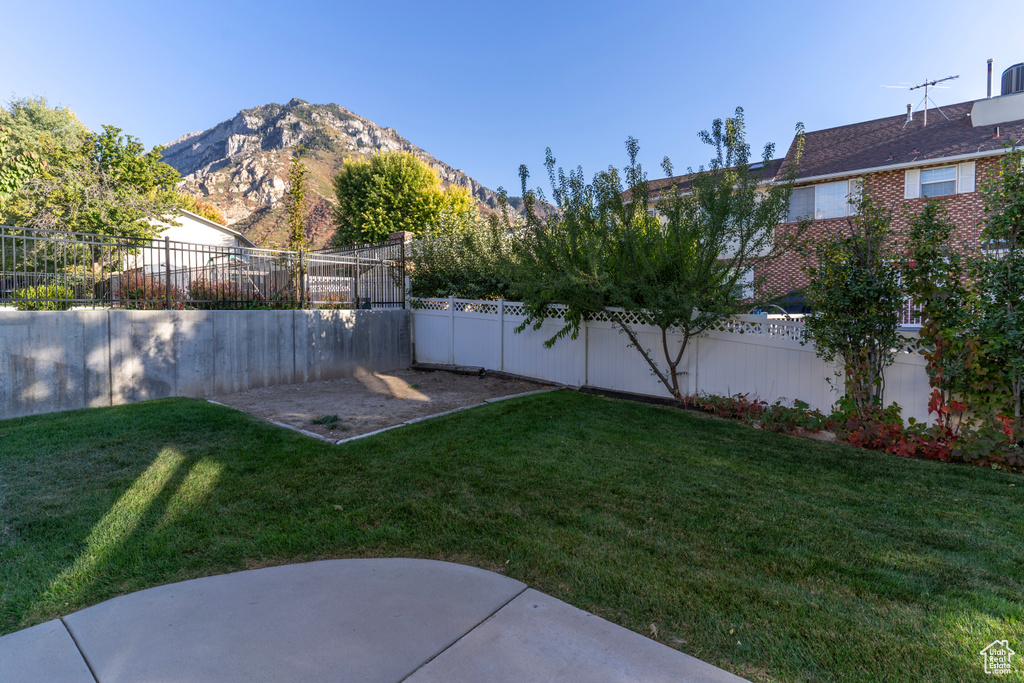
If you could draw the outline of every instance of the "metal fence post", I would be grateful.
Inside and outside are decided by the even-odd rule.
[[[299,263],[299,273],[298,284],[300,288],[300,310],[305,308],[305,297],[306,287],[305,280],[304,257],[303,249],[300,248],[298,253]]]
[[[165,305],[167,310],[171,310],[171,284],[170,275],[171,271],[170,264],[170,254],[169,237],[165,236],[164,240],[165,252]]]
[[[361,305],[359,294],[359,251],[355,251],[354,281],[353,291],[354,301],[353,309],[357,310],[360,309]]]
[[[407,280],[406,249],[405,247],[406,243],[403,236],[401,244],[401,283],[400,292],[402,308],[405,308],[406,298]]]

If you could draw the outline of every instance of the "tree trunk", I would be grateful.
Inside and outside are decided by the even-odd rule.
[[[683,339],[678,352],[674,358],[669,351],[667,337],[668,329],[658,326],[661,330],[663,350],[669,369],[668,376],[659,368],[657,363],[640,343],[634,331],[625,323],[617,312],[606,311],[615,323],[627,334],[631,345],[637,348],[654,373],[669,392],[676,400],[683,401],[683,396],[679,386],[677,369],[692,333],[687,330],[683,332]]]

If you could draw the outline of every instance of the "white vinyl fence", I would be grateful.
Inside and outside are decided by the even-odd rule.
[[[416,362],[482,367],[546,381],[664,397],[670,396],[638,351],[628,346],[628,339],[615,323],[603,319],[583,323],[577,339],[563,338],[547,349],[544,345],[563,325],[561,309],[554,307],[540,330],[513,331],[526,319],[522,303],[447,298],[412,300],[414,357]],[[686,374],[680,380],[686,394],[745,395],[770,402],[801,400],[827,413],[840,394],[843,379],[834,375],[840,369],[817,358],[813,343],[801,344],[806,330],[799,321],[771,320],[761,316],[738,316],[717,329],[690,341],[679,369]],[[920,351],[916,334],[907,334],[893,365],[887,370],[884,403],[898,402],[903,408],[903,417],[927,421],[929,388],[924,359]],[[665,368],[660,329],[638,324],[638,339]],[[670,334],[669,345],[678,349],[679,335]]]

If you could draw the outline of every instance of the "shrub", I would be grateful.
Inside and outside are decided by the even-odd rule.
[[[270,290],[265,294],[257,292],[253,302],[247,308],[259,310],[289,310],[298,309],[300,303],[298,297],[291,288],[287,286]],[[311,298],[307,290],[306,297],[306,301],[309,302]]]
[[[166,302],[168,291],[168,285],[162,280],[150,274],[139,272],[132,272],[116,276],[119,289],[119,298],[123,308],[137,310],[162,310],[167,308]],[[169,288],[172,309],[180,310],[184,308],[184,295],[180,289],[172,284]]]
[[[443,225],[430,229],[421,240],[411,244],[410,294],[415,297],[445,297],[450,296],[473,299],[491,299],[508,298],[512,283],[510,264],[511,239],[503,226],[481,222],[473,228],[448,230]]]
[[[896,402],[885,408],[878,406],[862,408],[850,396],[840,399],[833,414],[826,415],[800,401],[795,401],[793,407],[783,406],[781,401],[771,404],[738,394],[729,397],[710,395],[691,395],[683,397],[683,406],[711,413],[719,417],[735,420],[771,431],[798,435],[829,430],[848,445],[908,457],[954,462],[1019,471],[1024,471],[1024,451],[1015,443],[1011,417],[1001,416],[996,426],[985,424],[978,428],[962,429],[958,432],[940,423],[931,426],[908,419],[909,424],[904,426],[900,408]],[[954,401],[959,409],[963,405]]]
[[[28,311],[61,311],[70,309],[73,304],[68,300],[76,298],[74,289],[53,283],[32,286],[16,290],[13,294],[17,310]]]
[[[817,355],[828,362],[839,361],[845,369],[845,393],[862,411],[883,404],[884,371],[893,361],[900,337],[898,330],[903,302],[900,280],[900,263],[892,257],[896,250],[895,236],[892,230],[892,210],[875,201],[865,189],[859,197],[853,196],[849,201],[857,210],[841,227],[830,228],[805,251],[813,257],[806,267],[809,283],[803,294],[814,313],[805,319],[807,336],[814,342]]]
[[[325,310],[343,310],[355,307],[346,295],[339,293],[327,293],[318,295],[313,306],[318,309]]]
[[[189,289],[190,306],[195,309],[206,310],[221,310],[246,308],[254,302],[255,298],[252,293],[228,282],[216,280],[197,279],[190,284]]]

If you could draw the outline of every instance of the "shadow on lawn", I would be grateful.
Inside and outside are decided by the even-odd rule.
[[[148,467],[99,521],[85,540],[85,547],[71,566],[62,571],[51,583],[39,600],[43,605],[74,601],[75,594],[86,592],[107,563],[117,564],[114,560],[117,555],[125,553],[131,537],[145,518],[155,530],[166,528],[185,512],[195,508],[211,493],[221,474],[223,466],[209,458],[203,458],[187,466],[187,458],[174,448],[164,447]],[[157,520],[158,511],[161,507],[164,513]]]

